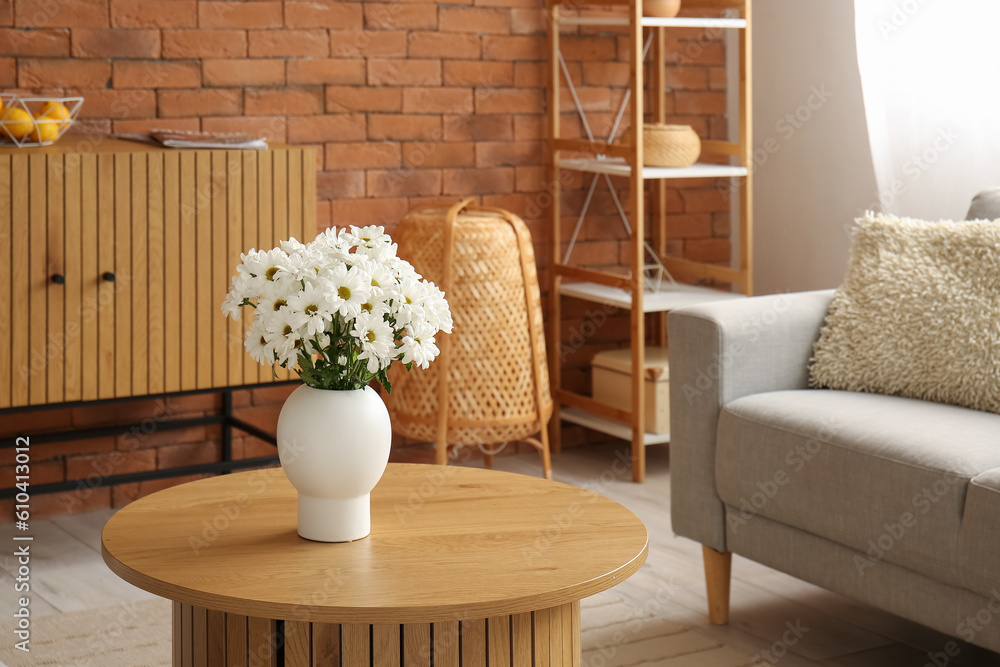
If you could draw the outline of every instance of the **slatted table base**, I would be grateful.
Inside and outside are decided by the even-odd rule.
[[[278,621],[215,611],[175,602],[173,606],[173,667],[401,667],[533,667],[581,667],[580,602],[576,601],[546,610],[483,619],[427,624],[332,624],[297,621]]]

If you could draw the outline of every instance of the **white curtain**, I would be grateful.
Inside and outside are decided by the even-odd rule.
[[[963,219],[974,194],[988,187],[1000,186],[1000,12],[1000,0],[855,0],[858,59],[878,191],[872,195],[872,207],[889,213],[929,219]]]

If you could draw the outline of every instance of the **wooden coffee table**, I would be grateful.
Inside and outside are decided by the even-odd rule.
[[[541,479],[490,470],[391,463],[372,495],[372,534],[356,542],[335,544],[311,542],[296,535],[296,494],[280,469],[259,470],[206,479],[167,489],[129,504],[109,520],[101,536],[104,561],[122,579],[173,602],[173,665],[310,667],[324,665],[475,667],[580,665],[580,599],[613,586],[639,570],[647,555],[647,532],[639,519],[621,505],[586,490]]]

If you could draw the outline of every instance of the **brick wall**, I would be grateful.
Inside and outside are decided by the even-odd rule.
[[[90,132],[142,132],[154,128],[261,132],[274,141],[318,146],[318,216],[321,226],[376,223],[392,226],[411,207],[469,196],[523,215],[534,234],[543,286],[549,257],[544,159],[545,119],[545,34],[543,0],[461,0],[438,2],[119,0],[0,0],[0,90],[84,95],[80,129]],[[213,459],[221,446],[217,427],[157,433],[137,444],[125,436],[47,446],[35,458],[35,482],[83,476],[112,464],[115,473]],[[668,70],[670,120],[693,125],[702,137],[725,138],[725,52],[719,34],[678,30],[668,41],[680,58]],[[565,33],[562,50],[595,134],[606,136],[622,98],[628,73],[627,42],[622,33],[585,28]],[[729,261],[728,205],[716,183],[707,180],[669,191],[670,252],[701,260]],[[579,341],[565,350],[567,386],[587,390],[587,365],[594,350],[628,339],[625,315],[568,301],[563,335]],[[574,253],[581,264],[607,266],[625,263],[627,240],[607,190],[601,186]],[[2,417],[3,434],[23,428],[56,428],[148,418],[164,408],[157,400]],[[44,512],[76,511],[122,504],[167,482],[48,497],[35,508]],[[237,394],[242,414],[271,430],[286,389],[270,388]],[[568,238],[590,177],[566,174],[564,238]],[[215,397],[188,397],[175,404],[176,416],[203,414],[219,409]],[[563,98],[565,136],[582,136],[582,126],[567,95]],[[238,440],[237,453],[261,454],[263,443]],[[585,439],[584,432],[566,430],[568,445]],[[10,485],[11,470],[0,466],[0,484]],[[628,183],[616,183],[625,197]]]

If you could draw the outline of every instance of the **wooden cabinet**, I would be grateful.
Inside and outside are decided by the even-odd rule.
[[[246,318],[236,323],[223,317],[220,308],[241,253],[250,248],[268,248],[289,237],[311,239],[315,234],[315,150],[310,148],[276,147],[267,151],[169,150],[120,141],[88,139],[41,149],[0,149],[0,295],[8,296],[0,301],[0,408],[148,395],[272,382],[272,372],[253,363],[242,347]],[[291,379],[289,373],[279,370],[279,379]]]

